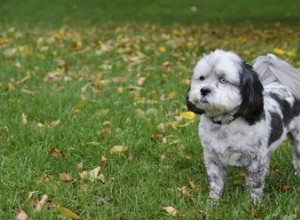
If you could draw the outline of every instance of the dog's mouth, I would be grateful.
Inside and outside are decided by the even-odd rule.
[[[207,104],[209,103],[207,99],[207,97],[203,97],[200,99],[200,103]]]

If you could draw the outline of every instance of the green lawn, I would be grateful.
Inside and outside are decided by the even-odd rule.
[[[300,2],[292,0],[260,0],[250,1],[242,0],[238,1],[224,0],[179,0],[175,1],[167,0],[93,0],[86,1],[78,0],[66,0],[62,1],[56,0],[49,1],[33,0],[26,1],[14,0],[7,1],[1,0],[0,15],[0,21],[16,25],[27,24],[31,26],[57,26],[65,24],[80,25],[107,25],[129,23],[136,23],[140,24],[145,23],[168,24],[178,23],[189,24],[202,24],[206,22],[217,24],[232,23],[232,24],[248,22],[263,23],[270,23],[279,21],[289,23],[299,22],[300,16],[299,12],[300,6]]]
[[[224,197],[215,207],[207,202],[208,187],[201,149],[197,135],[198,118],[184,119],[182,115],[186,110],[184,99],[193,67],[202,53],[218,48],[233,50],[249,61],[262,54],[270,52],[275,53],[300,68],[299,38],[300,28],[297,24],[299,3],[288,3],[281,1],[242,1],[231,4],[227,1],[146,1],[63,1],[50,1],[43,3],[37,0],[23,1],[13,1],[1,2],[0,13],[0,129],[0,219],[15,219],[21,209],[32,219],[83,219],[298,219],[300,215],[300,179],[293,174],[290,149],[287,142],[274,156],[262,204],[258,206],[252,205],[247,190],[243,185],[244,174],[242,170],[230,169]],[[167,213],[171,206],[178,212]],[[48,200],[41,201],[46,194]]]

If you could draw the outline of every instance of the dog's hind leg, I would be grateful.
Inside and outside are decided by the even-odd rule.
[[[291,131],[289,136],[291,141],[291,145],[293,154],[293,163],[295,171],[295,174],[300,176],[300,127],[299,127],[295,128]],[[300,125],[300,120],[298,120],[297,122],[298,127]]]

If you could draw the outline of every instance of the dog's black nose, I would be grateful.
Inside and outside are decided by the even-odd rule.
[[[204,96],[208,95],[211,91],[211,89],[206,87],[203,87],[203,89],[202,87],[200,91],[202,96]]]

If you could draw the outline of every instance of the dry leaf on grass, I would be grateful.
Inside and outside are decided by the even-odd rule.
[[[24,113],[22,113],[22,124],[25,125],[27,124],[28,120],[27,119],[27,115]]]
[[[57,120],[50,121],[48,124],[48,127],[55,127],[59,125],[61,121],[59,120],[61,119],[57,119]]]
[[[56,158],[60,159],[64,159],[66,156],[64,152],[65,151],[60,150],[56,148],[51,148],[49,152],[50,156]]]
[[[16,218],[16,220],[27,220],[28,219],[28,215],[27,214],[24,210],[20,209],[19,208]]]
[[[72,176],[68,173],[60,173],[59,175],[59,179],[65,182],[71,182],[73,180]]]
[[[42,196],[41,200],[38,201],[36,205],[35,210],[37,212],[39,212],[47,205],[48,197],[46,194]]]
[[[83,171],[79,174],[82,180],[86,180],[87,179],[91,181],[94,181],[99,180],[103,183],[105,183],[106,179],[103,173],[102,174],[102,170],[100,166],[99,166],[94,169],[88,172],[89,171]]]
[[[186,119],[191,120],[195,119],[196,115],[195,113],[188,111],[186,112],[181,113],[179,117],[183,119]]]
[[[128,147],[123,146],[119,145],[117,145],[113,147],[110,149],[110,154],[117,154],[124,153],[128,151]]]
[[[78,215],[71,210],[67,208],[61,206],[57,206],[56,209],[57,212],[62,215],[62,216],[71,218],[77,220],[75,219],[80,219],[79,215]]]
[[[170,215],[176,217],[180,215],[180,213],[174,208],[170,206],[166,206],[165,208],[165,206],[161,206],[162,211],[163,210]]]

